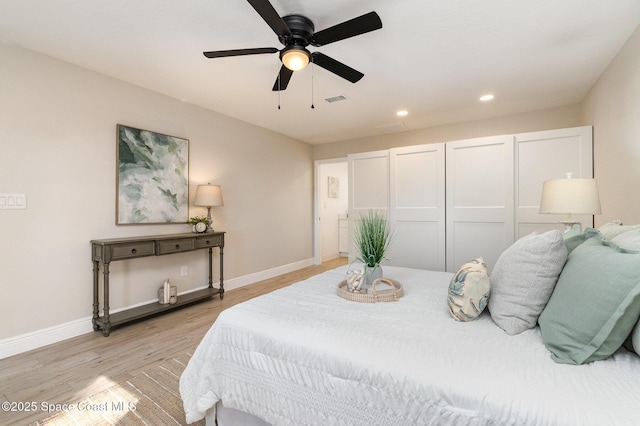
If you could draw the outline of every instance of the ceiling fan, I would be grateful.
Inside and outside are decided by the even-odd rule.
[[[280,42],[285,46],[281,50],[273,47],[261,48],[225,50],[202,52],[208,58],[215,58],[280,52],[281,67],[272,90],[277,91],[286,89],[294,71],[303,69],[310,61],[319,66],[353,83],[360,80],[364,74],[330,57],[319,52],[309,52],[306,47],[310,45],[318,47],[382,28],[382,22],[376,12],[371,12],[333,26],[316,33],[313,22],[305,16],[294,14],[280,17],[268,0],[247,0],[251,5],[276,34]]]

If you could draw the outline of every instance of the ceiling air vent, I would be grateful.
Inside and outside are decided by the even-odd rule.
[[[325,100],[326,102],[331,103],[342,101],[348,99],[343,95],[338,95],[333,97],[327,98]]]

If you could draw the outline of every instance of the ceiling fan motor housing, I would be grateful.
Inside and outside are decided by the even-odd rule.
[[[292,36],[284,35],[279,36],[279,40],[284,46],[295,45],[305,47],[310,44],[310,40],[315,30],[313,22],[309,19],[301,15],[292,14],[294,15],[288,15],[282,18],[289,28]]]

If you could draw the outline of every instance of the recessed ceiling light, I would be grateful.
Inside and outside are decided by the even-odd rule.
[[[396,113],[397,116],[404,116],[408,115],[408,111],[405,110],[401,110]]]
[[[488,94],[480,97],[479,99],[484,102],[489,101],[494,99],[494,95],[490,94]]]

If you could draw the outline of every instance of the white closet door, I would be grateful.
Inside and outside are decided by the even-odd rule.
[[[543,182],[547,180],[565,178],[567,172],[572,172],[572,178],[593,178],[593,157],[592,126],[581,127],[528,133],[515,135],[516,177],[515,195],[516,215],[516,239],[535,231],[544,232],[553,229],[564,230],[564,226],[558,222],[565,218],[557,215],[540,214],[539,211]],[[582,227],[593,227],[593,215],[580,215],[574,217],[582,223]]]
[[[385,264],[422,269],[444,271],[445,267],[445,158],[445,149],[442,143],[391,149],[389,158],[390,164],[390,196],[389,215],[394,235],[394,240],[390,248],[389,259]]]
[[[349,185],[348,197],[349,201],[349,229],[353,232],[361,215],[370,209],[381,211],[388,215],[389,197],[389,150],[371,152],[348,155]],[[352,236],[350,236],[349,262],[353,261],[357,253],[354,249]]]
[[[446,269],[454,273],[464,262],[477,257],[483,257],[490,271],[502,251],[514,241],[514,215],[513,192],[514,165],[513,158],[513,136],[497,136],[451,142],[446,143],[446,171],[447,211],[446,228],[447,250]]]

